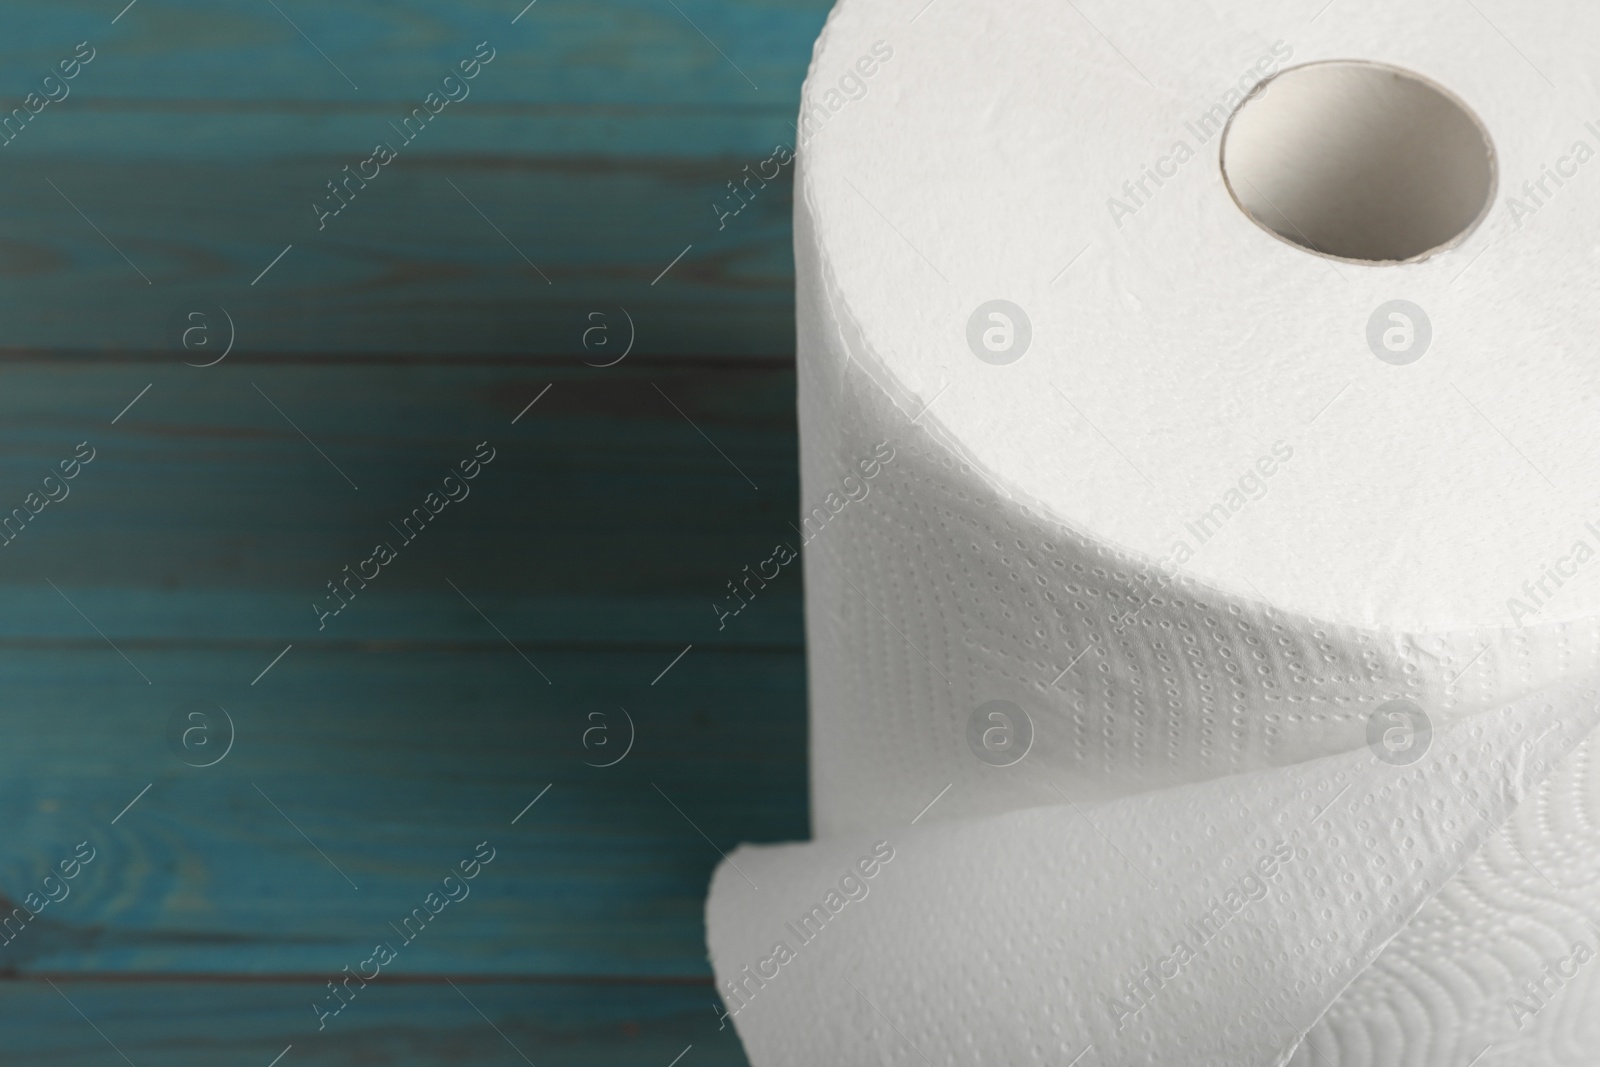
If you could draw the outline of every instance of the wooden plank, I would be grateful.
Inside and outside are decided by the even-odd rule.
[[[215,303],[230,311],[239,354],[340,352],[554,354],[580,360],[593,312],[609,316],[620,339],[631,316],[635,358],[666,354],[785,356],[793,351],[792,264],[789,242],[790,168],[786,168],[724,227],[712,205],[732,202],[725,184],[768,157],[763,153],[682,164],[574,160],[557,167],[517,159],[415,157],[397,161],[322,229],[311,207],[348,157],[203,163],[132,160],[114,165],[16,154],[0,177],[0,195],[13,214],[0,255],[0,308],[11,348],[175,353],[168,323],[193,306]]]
[[[0,515],[7,515],[86,439],[97,458],[0,553],[0,583],[21,587],[16,612],[0,613],[0,636],[92,637],[44,580],[83,594],[97,624],[114,638],[294,639],[319,633],[311,604],[346,565],[357,566],[379,540],[396,542],[404,552],[323,635],[338,640],[478,641],[493,636],[448,583],[452,580],[513,636],[553,640],[676,641],[716,633],[710,604],[793,530],[797,494],[792,371],[783,368],[649,367],[628,361],[616,367],[263,366],[226,361],[217,367],[82,365],[6,367],[0,398]],[[393,529],[484,439],[497,457],[410,546]],[[767,612],[755,606],[719,639],[799,645],[793,610]],[[797,567],[775,581],[772,595],[798,596]],[[230,591],[251,592],[249,607],[229,603]],[[632,603],[665,611],[629,612]]]
[[[412,974],[705,976],[702,900],[718,847],[805,836],[804,683],[797,568],[787,572],[723,630],[709,605],[785,532],[795,501],[792,371],[723,366],[287,365],[227,361],[209,370],[146,363],[9,364],[0,398],[0,499],[21,503],[54,464],[91,439],[96,457],[0,555],[0,691],[13,724],[0,751],[0,809],[12,817],[0,854],[0,893],[20,902],[79,840],[100,850],[65,898],[0,948],[0,970],[89,974],[334,973],[417,906],[445,871],[487,838],[499,853],[471,891],[405,952]],[[319,632],[311,598],[486,437],[497,456],[389,570]],[[214,768],[188,766],[220,748],[174,751],[168,727],[192,707],[230,714],[236,744]],[[625,746],[625,707],[638,738],[622,763],[599,769]],[[513,827],[511,820],[548,784],[551,791]]]
[[[22,972],[331,973],[364,958],[379,939],[399,940],[396,928],[481,841],[496,857],[403,951],[407,973],[681,976],[707,974],[702,923],[704,895],[718,852],[741,842],[806,836],[803,657],[796,653],[690,651],[656,682],[676,654],[543,649],[450,651],[333,651],[298,645],[254,685],[268,658],[236,651],[103,650],[0,652],[0,679],[14,726],[0,755],[0,807],[9,817],[0,854],[0,892],[20,902],[83,840],[97,851],[63,900],[45,907],[0,949],[0,968]],[[190,709],[205,710],[208,745],[171,743]],[[624,708],[637,731],[630,750]]]
[[[96,4],[13,13],[13,105],[82,39],[100,42],[66,98],[45,108],[7,145],[0,197],[12,209],[0,257],[0,304],[9,346],[54,351],[163,351],[166,320],[185,303],[215,299],[239,318],[239,352],[459,352],[578,354],[590,312],[628,308],[638,323],[637,353],[785,356],[793,351],[790,172],[772,161],[775,144],[791,144],[800,78],[827,4],[805,0],[749,5],[703,0],[670,5],[634,0],[601,9],[567,0],[543,0],[514,27],[501,3],[455,4],[448,19],[424,3],[288,4],[304,31],[362,87],[359,93],[269,5],[191,2],[135,7],[112,28]],[[450,66],[486,38],[497,51],[464,100],[447,108],[408,144],[393,129]],[[400,155],[374,178],[345,188],[352,201],[330,220],[328,183],[369,156],[379,139],[397,143]],[[289,244],[295,246],[262,282],[251,283]]]
[[[445,568],[435,559],[426,569],[440,579],[438,590],[410,592],[370,586],[358,603],[319,632],[311,598],[323,588],[281,593],[206,589],[149,590],[67,584],[61,587],[0,585],[7,610],[0,616],[0,651],[22,655],[44,650],[104,650],[108,639],[125,649],[240,651],[266,661],[290,642],[330,649],[498,651],[511,639],[520,647],[583,649],[599,646],[672,654],[689,642],[704,650],[799,651],[803,645],[800,578],[791,567],[758,596],[750,606],[721,626],[712,604],[729,605],[727,588],[710,587],[700,596],[528,596],[462,582],[465,566]],[[760,563],[771,551],[763,544],[734,562]],[[62,597],[64,593],[84,613],[80,616]],[[460,584],[461,594],[450,588],[447,577]],[[63,578],[58,571],[41,571],[45,577]],[[743,576],[730,568],[726,580]]]
[[[55,989],[43,981],[0,982],[0,1042],[14,1060],[35,1067],[116,1067],[123,1064],[204,1067],[224,1063],[266,1067],[289,1047],[278,1067],[342,1067],[354,1063],[406,1064],[410,1067],[524,1067],[528,1062],[559,1067],[734,1067],[747,1064],[731,1027],[719,1030],[709,985],[603,985],[487,983],[456,979],[456,989],[445,983],[377,982],[368,987],[319,1033],[310,1004],[318,988],[311,982],[231,982],[163,981],[138,983],[70,980],[57,976]]]
[[[78,0],[72,3],[16,8],[5,13],[9,93],[24,94],[81,40],[91,40],[98,54],[76,84],[83,95],[206,100],[418,100],[486,39],[497,53],[473,87],[472,99],[519,100],[700,102],[758,104],[769,98],[792,100],[831,2],[827,0],[675,0],[675,4],[622,0],[600,5],[574,0],[540,0],[514,21],[526,0],[458,0],[446,6],[419,0],[276,0],[278,7],[241,0],[144,0],[112,24],[124,1]]]
[[[471,167],[476,160],[579,169],[656,168],[671,175],[699,162],[738,161],[715,185],[737,177],[741,166],[766,158],[777,141],[793,144],[798,100],[764,100],[759,103],[673,103],[655,99],[621,102],[481,100],[475,95],[443,113],[409,144],[401,146],[394,128],[417,103],[402,99],[321,101],[70,97],[57,116],[48,111],[4,150],[7,156],[79,168],[96,160],[189,163],[203,165],[247,161],[267,168],[296,158],[321,162],[309,193],[326,192],[323,182],[342,175],[341,168],[367,158],[377,141],[403,148],[402,158]]]

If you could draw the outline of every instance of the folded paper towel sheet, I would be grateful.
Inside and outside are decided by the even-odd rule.
[[[1600,229],[1599,92],[1600,10],[1561,1],[1485,17],[1454,3],[1162,3],[843,0],[818,42],[802,106],[795,209],[803,503],[810,672],[813,844],[740,848],[715,874],[706,919],[718,987],[754,1065],[843,1064],[1581,1065],[1600,1056],[1600,771],[1589,756],[1600,653],[1600,442],[1592,432],[1600,310],[1588,296]],[[1256,85],[1288,69],[1242,112],[1223,176],[1222,124]],[[1383,188],[1377,224],[1359,193]],[[861,463],[882,465],[865,496]]]

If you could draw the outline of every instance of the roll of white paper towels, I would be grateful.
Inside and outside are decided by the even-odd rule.
[[[755,1067],[845,1065],[1486,1067],[1600,1064],[1600,769],[1590,752],[1600,658],[1600,157],[1600,8],[1590,3],[1435,0],[843,0],[817,43],[798,126],[795,216],[813,843],[740,847],[716,871],[706,914],[718,992]]]

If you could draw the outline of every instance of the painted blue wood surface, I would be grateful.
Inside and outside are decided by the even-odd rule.
[[[310,981],[262,982],[152,981],[128,984],[55,979],[57,990],[43,980],[5,984],[7,1011],[0,1018],[0,1040],[11,1061],[38,1067],[93,1067],[125,1063],[118,1050],[138,1067],[215,1067],[218,1063],[265,1066],[288,1048],[278,1067],[420,1064],[481,1067],[657,1065],[664,1067],[682,1054],[678,1067],[732,1067],[746,1063],[731,1028],[718,1031],[707,986],[626,984],[488,983],[457,980],[455,988],[441,981],[370,987],[321,1033],[308,1006],[315,991]]]
[[[40,718],[10,746],[0,803],[13,817],[0,886],[17,903],[81,840],[99,851],[61,903],[48,906],[0,951],[0,967],[28,972],[334,973],[366,956],[482,840],[498,857],[403,955],[400,973],[705,976],[701,910],[715,852],[700,830],[725,849],[742,840],[804,836],[802,670],[797,654],[692,652],[653,690],[649,683],[677,654],[559,651],[524,642],[523,651],[558,684],[547,686],[511,650],[328,652],[298,645],[258,687],[248,685],[270,655],[123,649],[153,684],[147,687],[111,649],[38,652],[4,657],[12,721]],[[216,708],[225,708],[233,724],[234,751],[213,769],[189,767],[164,738],[174,712],[190,706],[208,710],[219,754],[229,732]],[[633,752],[613,769],[584,766],[621,754],[627,738],[623,707],[637,728]],[[613,745],[585,750],[581,738],[599,722],[610,727]],[[513,826],[510,821],[548,785],[551,790]],[[110,821],[149,784],[152,788],[113,826]]]
[[[202,370],[168,363],[30,362],[0,370],[0,500],[22,502],[55,462],[89,440],[96,456],[0,553],[0,710],[9,726],[0,758],[0,806],[10,826],[0,854],[0,892],[14,907],[79,840],[92,842],[97,859],[0,950],[0,1047],[29,1050],[30,1062],[96,1062],[98,1035],[23,1021],[51,1017],[44,978],[95,991],[91,1018],[164,1063],[292,1043],[310,1062],[517,1063],[442,978],[487,982],[488,1011],[515,1041],[556,1051],[534,1062],[622,1063],[695,1044],[692,1062],[741,1063],[731,1032],[717,1030],[703,940],[703,899],[718,847],[806,836],[804,690],[798,571],[784,574],[724,628],[710,608],[732,578],[786,537],[796,495],[792,370],[729,364],[653,366],[229,363]],[[485,839],[497,852],[464,899],[447,907],[334,1035],[315,1034],[312,994],[369,954],[463,856]],[[310,604],[325,582],[421,500],[450,465],[487,438],[497,452],[464,499],[450,506],[323,630]],[[226,708],[234,746],[214,767],[172,744],[172,717],[190,707]],[[601,769],[625,744],[624,708],[637,733],[625,760]],[[611,747],[583,743],[598,721]],[[178,993],[210,1008],[161,1004]]]
[[[208,3],[141,0],[112,24],[114,3],[9,8],[0,13],[5,45],[0,107],[15,108],[83,40],[95,57],[0,153],[0,277],[1,344],[18,350],[163,351],[163,322],[182,303],[213,298],[237,313],[241,352],[575,353],[589,312],[627,306],[638,322],[638,353],[784,356],[793,348],[788,170],[724,227],[712,207],[729,196],[726,185],[792,139],[799,84],[827,4],[806,0],[594,3],[540,0],[515,21],[518,4],[322,3]],[[393,128],[485,40],[495,57],[409,144]],[[338,216],[320,221],[312,206],[381,139],[397,143],[399,156],[372,180],[346,187],[353,199]],[[290,253],[256,286],[250,282],[289,244]],[[651,283],[686,248],[682,261],[658,284]]]
[[[69,86],[0,151],[0,517],[23,506],[51,468],[87,440],[96,458],[0,548],[1,897],[19,906],[78,841],[92,841],[96,859],[0,949],[0,1060],[45,1064],[258,1062],[402,1064],[738,1064],[744,1059],[713,1013],[701,908],[718,847],[806,836],[805,687],[798,566],[723,628],[711,609],[730,581],[789,535],[797,498],[789,170],[722,227],[713,208],[742,170],[790,141],[799,84],[828,4],[819,0],[453,2],[88,0],[52,5],[0,4],[0,114],[10,113],[81,40],[96,50]],[[311,1003],[485,839],[497,857],[344,1013],[319,1032]],[[497,459],[323,629],[311,604],[483,440]],[[484,40],[495,59],[323,229],[310,204]],[[227,708],[234,745],[214,767],[172,740],[193,708]],[[208,347],[183,348],[174,321],[205,308]],[[192,368],[218,352],[224,307],[235,346],[219,366]],[[602,769],[625,740],[624,707],[637,733],[626,760]]]
[[[568,360],[535,367],[227,362],[201,371],[171,359],[143,365],[0,365],[0,511],[12,507],[81,440],[100,450],[61,505],[50,505],[24,535],[0,550],[0,575],[50,594],[41,574],[66,587],[107,585],[149,598],[115,625],[130,635],[189,625],[188,636],[278,637],[316,628],[310,603],[344,564],[361,557],[483,440],[498,451],[463,503],[450,506],[367,596],[450,598],[455,607],[375,612],[356,604],[330,626],[329,639],[458,637],[443,626],[465,608],[443,578],[507,608],[530,600],[585,599],[598,606],[540,620],[547,637],[607,633],[605,598],[688,599],[696,624],[714,619],[709,604],[753,557],[766,558],[775,539],[792,533],[796,490],[793,373],[787,369],[733,365],[646,366],[631,359],[603,371]],[[200,625],[154,622],[182,598],[242,587],[263,598],[246,612],[218,610]],[[620,611],[610,624],[618,635],[645,633],[670,644],[682,632],[647,613]],[[45,619],[0,613],[0,634],[51,632]],[[719,639],[750,642],[770,620],[754,610]],[[148,385],[149,391],[113,425],[111,420]],[[800,631],[791,624],[781,639],[796,647]],[[112,527],[126,551],[107,551]],[[123,601],[113,597],[101,611],[121,612]]]
[[[271,900],[304,894],[296,920],[307,942],[253,945],[248,970],[306,970],[333,943],[345,950],[371,936],[362,918],[404,913],[431,869],[482,838],[546,842],[508,853],[453,926],[468,968],[506,973],[704,975],[698,911],[714,852],[656,790],[667,793],[718,841],[804,835],[803,692],[797,572],[784,575],[725,627],[710,608],[746,564],[790,536],[784,518],[795,495],[789,371],[665,371],[408,367],[224,367],[205,369],[12,369],[0,407],[0,500],[23,500],[53,459],[87,438],[96,450],[65,499],[49,505],[0,550],[7,606],[0,638],[1,703],[16,723],[0,782],[24,842],[7,895],[47,868],[54,843],[92,837],[106,853],[59,911],[74,918],[58,939],[46,925],[0,950],[17,967],[148,970],[151,951],[171,970],[228,970],[238,951],[226,944],[150,938],[223,929],[262,938],[280,920]],[[235,718],[239,745],[217,768],[196,772],[167,750],[166,720],[183,701],[220,704]],[[408,546],[390,529],[478,439],[494,441],[495,460]],[[327,582],[379,538],[402,544],[402,555],[338,614],[321,621],[311,607]],[[639,740],[628,760],[604,772],[581,743],[593,710],[610,714],[621,743],[620,706],[634,715]],[[356,896],[257,790],[281,803],[363,891]],[[564,900],[560,909],[531,908],[513,931],[503,910],[522,898]],[[551,793],[514,833],[507,820],[549,782]],[[166,885],[193,852],[205,885]],[[106,414],[139,392],[140,377],[157,381],[113,427]],[[157,882],[129,898],[122,887],[130,864]],[[416,965],[449,971],[452,957],[419,947]],[[115,828],[108,821],[147,782],[153,789]],[[90,954],[72,931],[87,924],[105,935]],[[294,414],[302,439],[265,397]],[[760,481],[753,489],[717,448]],[[257,680],[286,644],[294,649]]]

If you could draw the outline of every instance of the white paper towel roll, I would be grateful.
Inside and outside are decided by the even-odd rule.
[[[1594,1064],[1600,1044],[1600,775],[1588,757],[1600,653],[1600,444],[1593,437],[1599,309],[1589,293],[1600,252],[1600,11],[1568,1],[1495,11],[1433,0],[1313,3],[845,0],[819,40],[802,105],[795,222],[815,844],[740,848],[713,879],[707,934],[720,991],[754,1064],[1467,1064]]]

